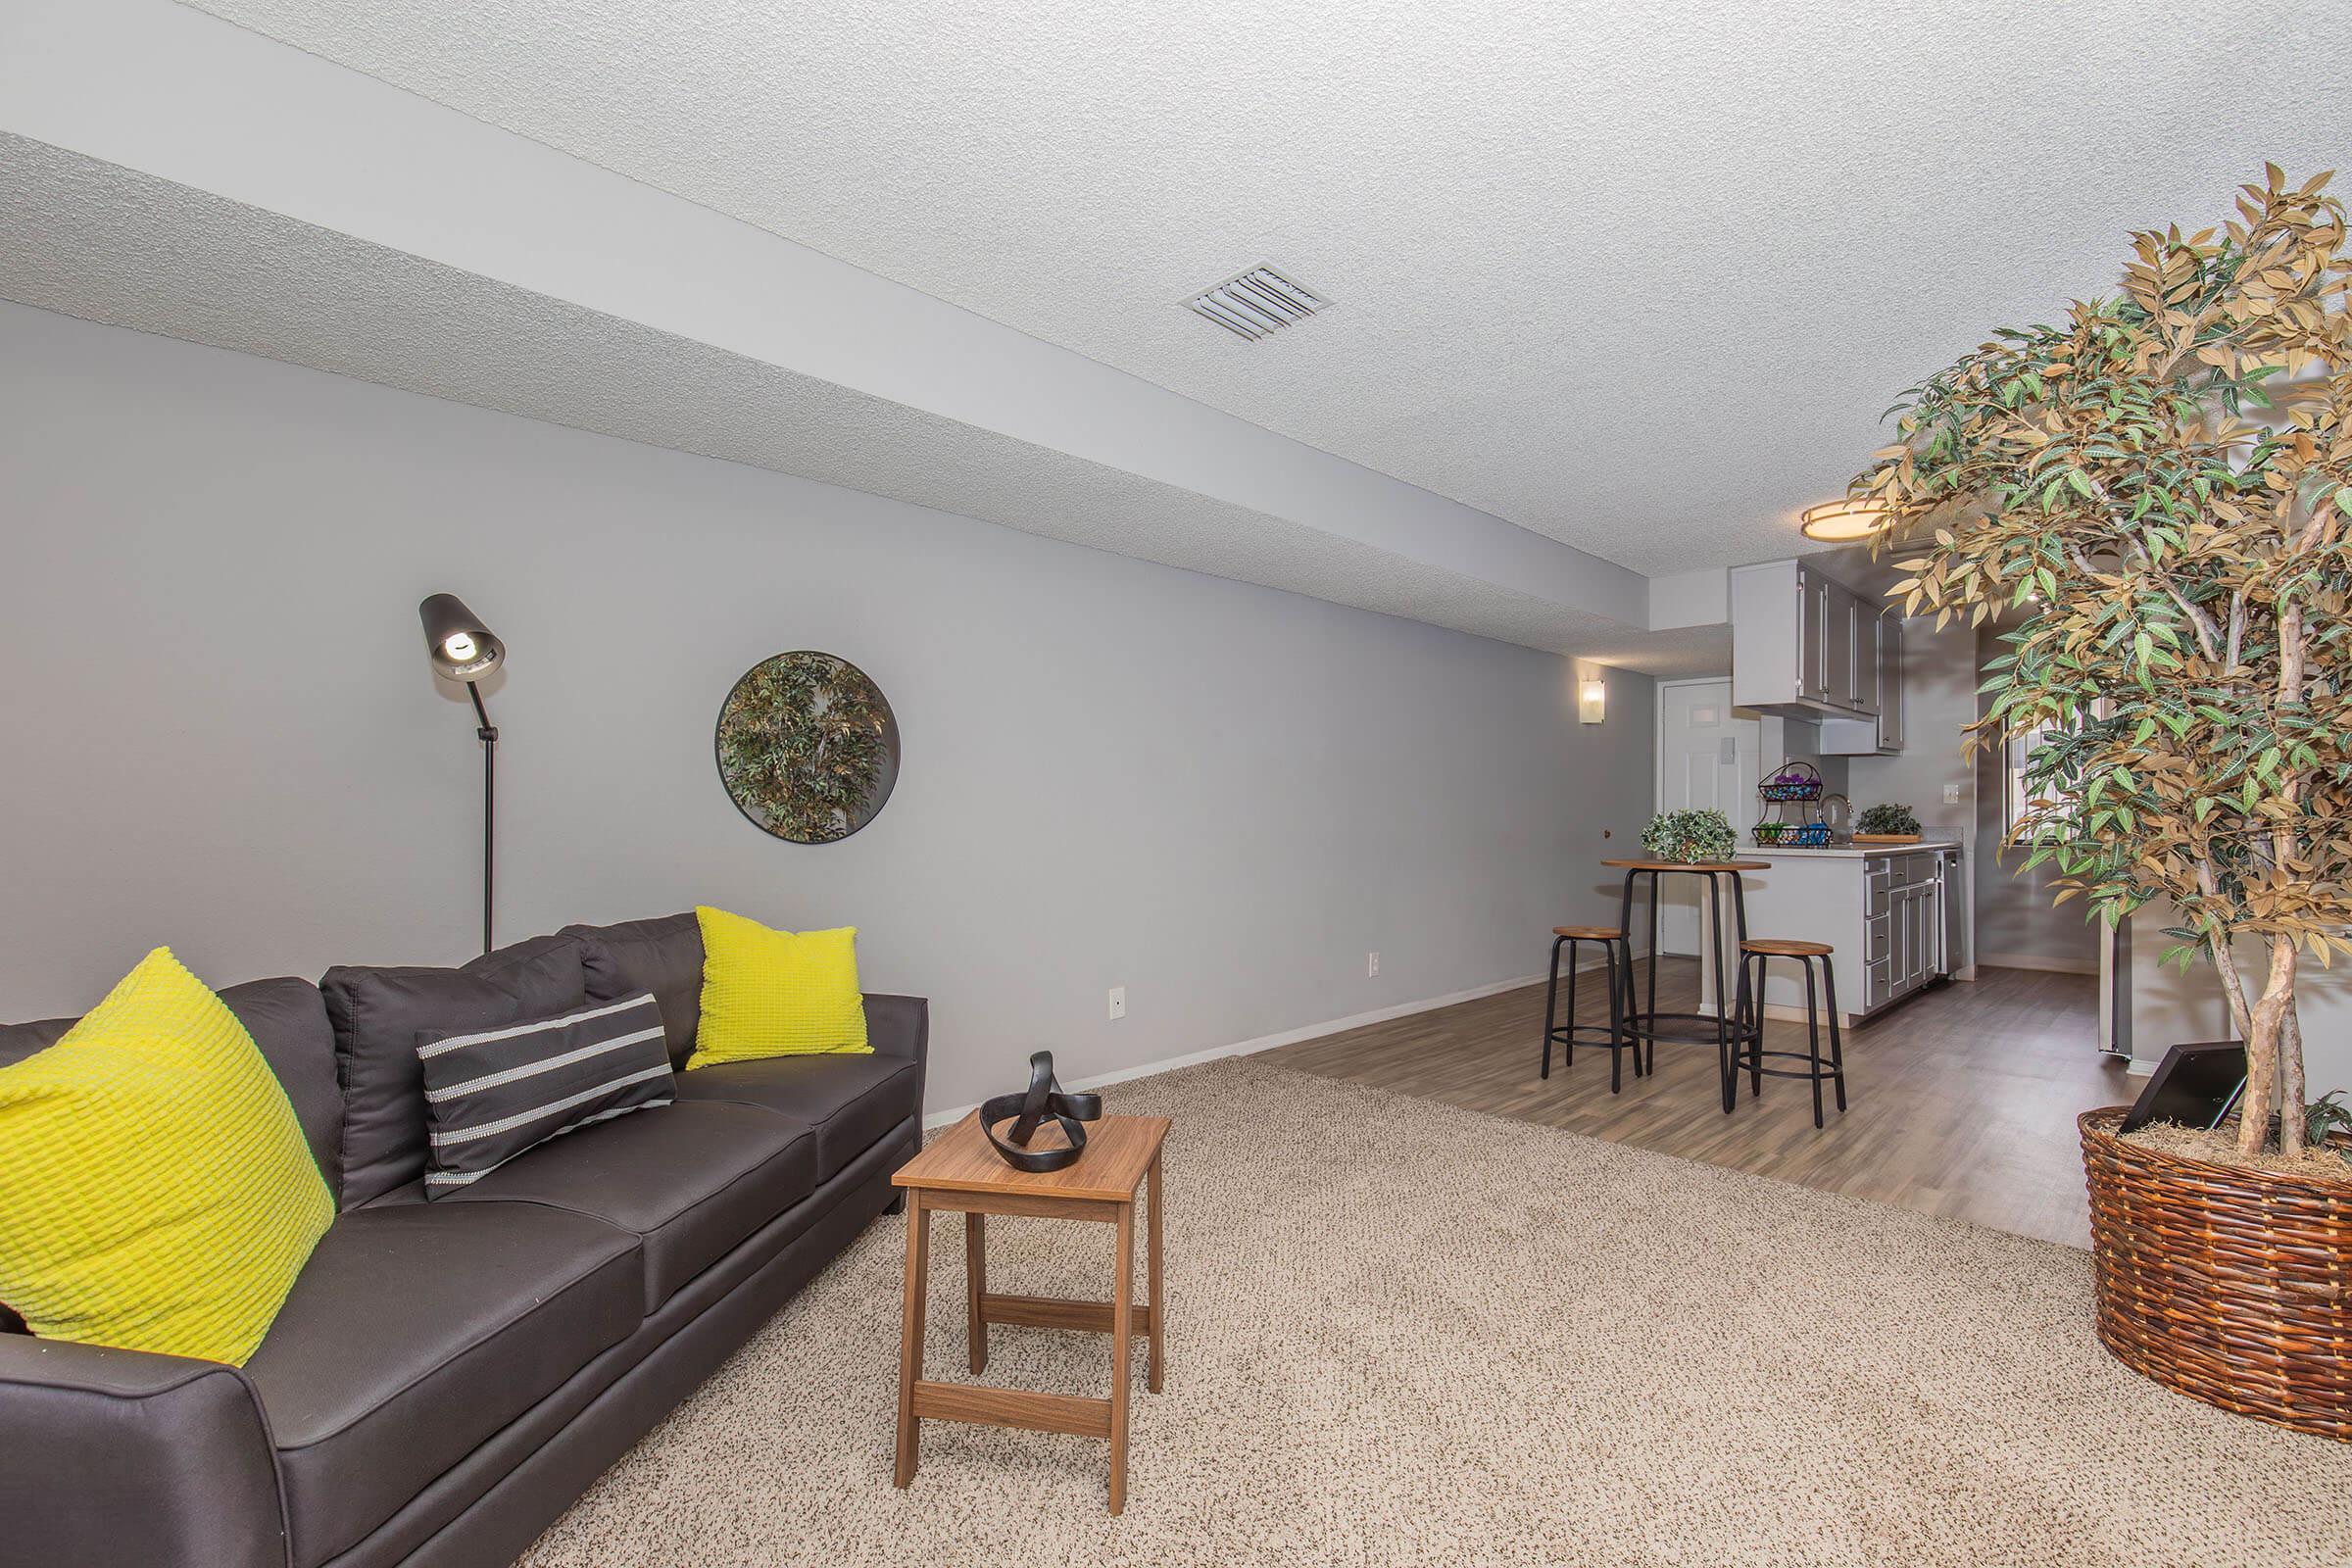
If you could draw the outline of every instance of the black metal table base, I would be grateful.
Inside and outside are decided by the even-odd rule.
[[[1735,1013],[1727,988],[1721,880],[1730,878],[1735,925],[1734,952],[1748,939],[1740,872],[1695,865],[1671,867],[1674,873],[1705,877],[1707,884],[1707,935],[1712,965],[1714,1012],[1661,1010],[1657,1004],[1657,960],[1661,924],[1657,878],[1669,869],[1662,866],[1633,866],[1626,871],[1621,907],[1621,926],[1629,935],[1629,956],[1637,879],[1648,877],[1650,961],[1644,1006],[1627,1006],[1623,1028],[1636,1050],[1638,1070],[1654,1073],[1656,1043],[1716,1045],[1721,1104],[1726,1115],[1735,1110],[1737,1049],[1747,1043],[1749,1028],[1743,1015]],[[1761,1016],[1752,1028],[1760,1045]]]

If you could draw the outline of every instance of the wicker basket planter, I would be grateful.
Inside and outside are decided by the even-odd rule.
[[[2352,1443],[2352,1185],[2223,1165],[2151,1150],[2116,1136],[2123,1108],[2085,1112],[2078,1119],[2089,1187],[2098,1334],[2105,1347],[2127,1365],[2161,1384],[2221,1408],[2309,1433]]]

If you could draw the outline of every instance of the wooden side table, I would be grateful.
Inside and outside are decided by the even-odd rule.
[[[918,1469],[920,1420],[939,1419],[1101,1438],[1109,1443],[1108,1511],[1122,1512],[1125,1493],[1131,1337],[1140,1332],[1149,1336],[1148,1387],[1155,1394],[1162,1390],[1164,1324],[1161,1258],[1161,1150],[1170,1122],[1160,1117],[1107,1116],[1088,1125],[1087,1150],[1074,1164],[1060,1171],[1033,1174],[1012,1170],[994,1152],[974,1112],[937,1139],[892,1177],[906,1194],[907,1247],[894,1485],[906,1489]],[[966,1293],[972,1373],[985,1370],[989,1323],[1107,1332],[1112,1340],[1112,1388],[1106,1399],[925,1380],[922,1375],[930,1216],[934,1210],[963,1212],[966,1232]],[[1116,1233],[1113,1294],[1107,1302],[991,1293],[986,1280],[985,1216],[992,1214],[1110,1222]],[[1133,1235],[1136,1191],[1148,1180],[1147,1302],[1133,1304]],[[1060,1129],[1050,1123],[1038,1133],[1037,1149],[1058,1146]]]

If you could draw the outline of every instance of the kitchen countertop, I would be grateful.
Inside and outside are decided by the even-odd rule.
[[[1834,846],[1822,848],[1804,848],[1743,845],[1739,852],[1742,857],[1766,858],[1863,858],[1927,851],[1963,849],[1958,840],[1924,838],[1920,843],[1907,845]]]

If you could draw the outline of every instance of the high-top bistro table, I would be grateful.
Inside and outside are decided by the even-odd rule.
[[[942,1419],[1107,1439],[1109,1445],[1108,1512],[1123,1510],[1127,1460],[1130,1339],[1137,1334],[1148,1336],[1148,1388],[1161,1392],[1164,1332],[1161,1257],[1161,1149],[1171,1123],[1166,1117],[1104,1116],[1089,1125],[1085,1151],[1073,1164],[1054,1172],[1016,1171],[997,1156],[974,1112],[938,1137],[892,1178],[906,1195],[907,1243],[895,1485],[907,1488],[918,1468],[920,1420]],[[972,1374],[985,1370],[989,1323],[1103,1332],[1111,1338],[1111,1386],[1107,1399],[922,1379],[929,1217],[937,1209],[965,1215],[967,1310]],[[1107,1302],[991,1293],[986,1282],[984,1216],[990,1214],[1102,1221],[1116,1227],[1111,1297]],[[1135,1202],[1138,1186],[1148,1187],[1147,1298],[1140,1306],[1132,1301]],[[1040,1130],[1034,1148],[1067,1147],[1051,1121]]]
[[[1630,942],[1637,878],[1648,877],[1650,963],[1645,1005],[1633,1006],[1630,984],[1624,1026],[1639,1052],[1646,1041],[1653,1071],[1655,1043],[1717,1044],[1722,1109],[1728,1114],[1734,1110],[1736,1091],[1732,1068],[1734,1044],[1744,1037],[1734,1018],[1727,995],[1720,881],[1729,878],[1736,925],[1735,950],[1747,939],[1741,872],[1773,868],[1767,860],[1693,862],[1630,858],[1604,858],[1603,865],[1625,870],[1620,923]],[[1657,963],[1660,918],[1657,878],[1662,874],[1690,874],[1706,878],[1714,1010],[1712,1016],[1698,1011],[1661,1011],[1657,1005]]]

